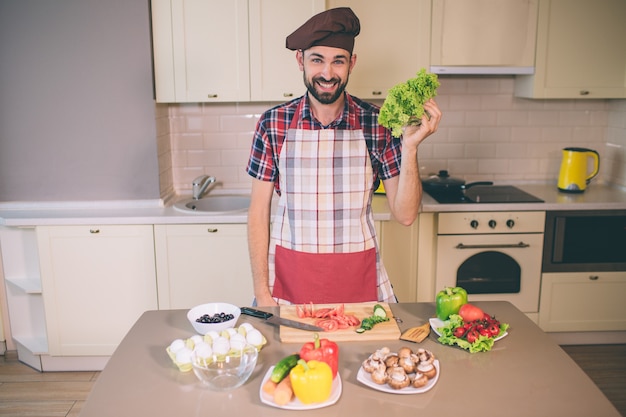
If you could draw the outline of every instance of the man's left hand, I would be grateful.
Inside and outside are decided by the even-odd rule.
[[[421,120],[420,126],[414,125],[405,126],[403,134],[403,146],[413,146],[417,147],[420,143],[437,130],[442,114],[437,104],[433,99],[430,99],[423,104],[425,113]]]

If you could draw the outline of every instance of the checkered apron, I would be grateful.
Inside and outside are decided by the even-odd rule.
[[[387,275],[380,261],[371,209],[373,178],[371,162],[363,133],[356,117],[352,114],[354,130],[310,130],[301,128],[301,103],[292,120],[280,152],[279,165],[281,193],[271,232],[269,255],[269,282],[273,297],[280,303],[322,303],[384,301],[395,300]]]

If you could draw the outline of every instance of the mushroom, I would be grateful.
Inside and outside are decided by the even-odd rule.
[[[394,366],[398,364],[399,358],[397,354],[391,354],[387,356],[384,361],[385,365],[388,367]]]
[[[413,378],[411,385],[415,388],[420,388],[427,384],[428,380],[428,378],[423,374],[419,372],[416,372]]]
[[[371,354],[362,364],[362,366],[365,371],[369,373],[373,373],[378,367],[381,364],[385,365],[384,364],[381,359],[377,358],[374,354]]]
[[[435,367],[432,363],[424,362],[420,362],[417,366],[416,371],[425,375],[428,379],[432,379],[436,375],[437,371]]]
[[[428,363],[432,364],[434,361],[435,357],[433,353],[429,351],[422,348],[418,349],[417,354],[420,360],[420,362],[424,363]]]
[[[399,358],[410,357],[412,354],[413,353],[411,349],[407,347],[403,347],[399,349],[397,354]]]
[[[385,363],[380,362],[376,369],[372,372],[371,377],[374,382],[381,385],[386,383],[387,382],[389,377],[387,373],[387,367],[383,364]]]
[[[415,372],[416,363],[411,356],[401,356],[398,361],[398,365],[403,368],[406,373],[409,374]]]
[[[401,389],[407,387],[411,382],[409,377],[402,367],[398,366],[393,366],[388,368],[387,369],[388,379],[387,384],[394,389]]]
[[[382,361],[382,359],[383,361],[388,354],[389,356],[390,351],[391,350],[387,347],[382,347],[384,348],[379,349],[373,353],[373,357]]]

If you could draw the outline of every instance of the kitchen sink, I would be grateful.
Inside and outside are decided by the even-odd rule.
[[[187,212],[205,213],[212,214],[226,214],[246,211],[248,209],[250,202],[250,197],[242,195],[212,195],[197,200],[192,198],[180,201],[174,204],[174,208],[180,211]]]

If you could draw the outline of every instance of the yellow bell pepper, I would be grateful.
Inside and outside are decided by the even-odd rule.
[[[297,399],[304,404],[319,403],[326,401],[330,397],[333,380],[332,371],[329,365],[325,362],[314,360],[307,361],[300,359],[295,367],[291,370],[289,375],[294,393]]]

